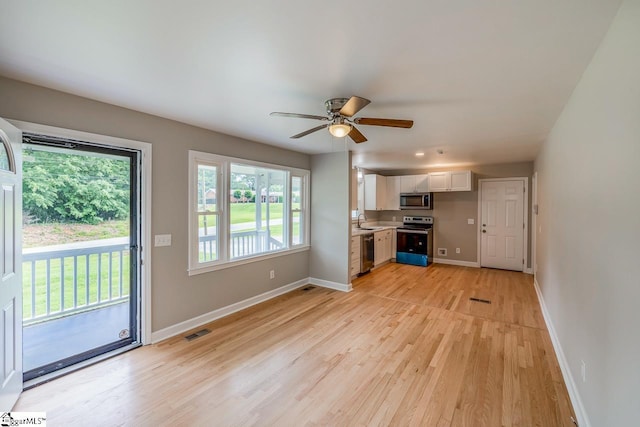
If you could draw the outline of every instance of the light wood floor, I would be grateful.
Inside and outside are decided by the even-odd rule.
[[[571,426],[572,409],[538,304],[531,276],[515,272],[436,265],[426,268],[391,263],[353,282],[355,291],[346,293],[324,289],[298,290],[207,325],[212,332],[189,343],[181,337],[137,349],[23,393],[15,411],[46,411],[50,426],[124,425],[143,426],[347,425],[352,426],[398,425],[433,426]],[[469,301],[470,297],[491,300],[491,304]]]

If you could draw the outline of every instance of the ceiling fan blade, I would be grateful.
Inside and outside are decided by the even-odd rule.
[[[367,141],[367,139],[355,126],[351,126],[353,127],[348,135],[355,143],[361,143]]]
[[[308,130],[298,134],[294,135],[289,138],[293,139],[297,139],[317,131],[327,127],[329,126],[328,124],[324,124]]]
[[[358,124],[365,125],[384,126],[388,127],[409,128],[413,127],[413,121],[411,120],[384,119],[382,118],[357,118],[352,121]]]
[[[329,118],[325,116],[312,115],[306,114],[291,113],[279,112],[273,112],[269,114],[271,115],[269,116],[291,117],[296,118],[302,118],[320,120],[326,121],[330,119]]]
[[[339,113],[343,116],[347,117],[351,117],[363,108],[368,105],[371,101],[367,99],[355,96],[352,96],[347,102],[340,110]]]

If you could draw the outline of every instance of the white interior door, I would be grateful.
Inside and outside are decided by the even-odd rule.
[[[524,233],[524,180],[505,180],[503,181],[481,181],[481,267],[487,267],[520,271],[524,271],[524,257],[523,253]]]
[[[21,240],[22,194],[21,167],[21,132],[4,120],[0,119],[0,245],[0,339],[2,346],[0,350],[0,368],[1,376],[0,399],[0,411],[5,412],[10,411],[20,395],[23,386],[22,363],[22,325]]]

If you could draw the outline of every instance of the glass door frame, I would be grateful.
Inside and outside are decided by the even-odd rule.
[[[137,313],[137,318],[139,330],[138,343],[144,345],[155,342],[151,329],[151,232],[152,180],[152,147],[151,143],[98,134],[15,120],[9,120],[9,122],[24,132],[30,134],[37,134],[71,140],[88,142],[93,145],[119,149],[127,149],[139,152],[138,175],[138,182],[139,186],[138,197],[139,232],[138,237],[139,250],[137,251],[138,281],[137,298],[138,302]],[[70,367],[25,383],[26,388],[30,387],[90,364],[102,358],[106,358],[128,349],[121,349],[86,362],[82,362]]]

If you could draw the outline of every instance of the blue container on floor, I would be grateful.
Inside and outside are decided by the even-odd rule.
[[[403,252],[396,252],[396,262],[399,263],[414,265],[421,266],[426,266],[430,263],[427,255],[411,253]]]

